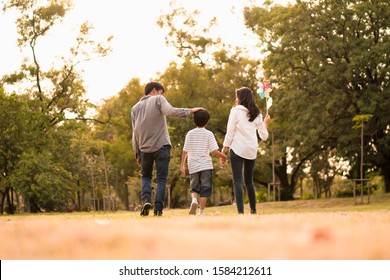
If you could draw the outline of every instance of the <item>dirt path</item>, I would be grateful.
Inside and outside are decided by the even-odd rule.
[[[107,214],[106,216],[78,215],[46,215],[22,217],[0,217],[2,241],[0,245],[0,259],[7,259],[168,259],[199,260],[252,259],[276,259],[280,260],[301,259],[390,259],[390,245],[388,241],[390,230],[390,210],[371,212],[348,212],[316,213],[230,216],[218,215],[199,217],[191,217],[184,215],[177,216],[174,211],[165,211],[164,217],[156,218],[152,217],[140,218],[138,213]]]

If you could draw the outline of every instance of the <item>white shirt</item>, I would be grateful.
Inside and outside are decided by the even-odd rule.
[[[204,128],[196,128],[189,131],[186,136],[184,145],[183,150],[188,153],[188,169],[190,174],[192,174],[200,171],[213,169],[212,160],[210,153],[214,151],[219,149],[217,142],[213,133],[203,127]]]
[[[258,142],[257,133],[263,141],[267,140],[268,136],[268,132],[266,126],[264,122],[261,114],[254,120],[250,123],[248,114],[249,110],[242,105],[237,105],[231,109],[228,121],[227,128],[227,133],[226,133],[223,145],[224,147],[228,147],[234,151],[237,155],[243,158],[252,160],[256,158],[257,154],[258,146]]]

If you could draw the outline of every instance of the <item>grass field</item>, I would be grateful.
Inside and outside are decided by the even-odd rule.
[[[355,204],[353,198],[260,203],[257,215],[237,215],[234,205],[207,208],[205,217],[188,216],[188,209],[165,209],[163,217],[140,217],[138,212],[98,212],[79,213],[0,216],[2,242],[0,242],[0,256],[1,260],[22,259],[59,259],[63,260],[72,259],[109,259],[113,260],[126,259],[211,260],[246,259],[295,260],[309,259],[326,260],[352,259],[350,260],[390,259],[390,195],[376,195],[371,197],[371,204]]]

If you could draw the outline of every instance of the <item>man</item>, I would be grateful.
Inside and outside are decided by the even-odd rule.
[[[164,204],[166,185],[169,167],[171,144],[167,127],[166,116],[170,116],[184,118],[197,111],[203,108],[176,108],[169,104],[163,94],[165,90],[163,86],[157,82],[150,82],[145,87],[145,95],[135,104],[131,110],[132,127],[133,131],[132,139],[132,143],[138,164],[142,167],[142,191],[141,193],[143,204],[140,215],[145,216],[149,215],[149,211],[152,206],[151,201],[152,188],[151,187],[152,177],[154,162],[156,166],[156,179],[157,185],[155,198],[154,211],[154,216],[161,216]]]

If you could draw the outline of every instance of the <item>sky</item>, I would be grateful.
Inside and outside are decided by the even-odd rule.
[[[118,93],[133,78],[137,77],[144,83],[154,79],[168,67],[169,63],[177,58],[175,49],[164,42],[168,31],[160,28],[156,23],[160,15],[169,13],[171,9],[169,0],[73,0],[74,8],[65,18],[62,24],[54,29],[38,45],[38,57],[42,65],[48,69],[53,65],[53,61],[62,55],[67,54],[72,41],[77,36],[77,28],[81,23],[88,21],[94,26],[93,37],[96,41],[103,41],[110,36],[114,36],[110,44],[113,50],[109,56],[82,63],[80,68],[84,73],[85,86],[87,90],[86,98],[93,102],[98,103]],[[218,22],[217,31],[222,40],[226,43],[251,49],[256,43],[255,35],[245,28],[242,12],[244,7],[254,2],[260,4],[263,0],[183,0],[176,2],[182,4],[188,10],[199,9],[202,16],[201,20],[207,21],[215,16]],[[0,33],[2,39],[0,57],[0,76],[19,70],[23,57],[32,56],[28,49],[20,50],[16,45],[17,36],[15,22],[15,12],[4,14],[0,12]],[[287,2],[280,0],[281,3]]]

